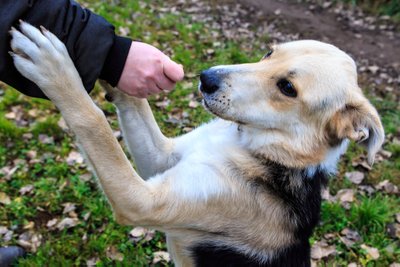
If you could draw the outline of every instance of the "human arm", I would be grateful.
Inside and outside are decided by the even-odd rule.
[[[0,5],[0,79],[25,94],[36,97],[46,97],[37,86],[22,76],[15,68],[10,56],[8,55],[10,39],[8,32],[12,26],[16,27],[21,19],[35,26],[43,26],[56,35],[66,46],[69,54],[77,68],[86,90],[90,92],[98,78],[105,80],[112,86],[116,86],[127,94],[139,97],[146,97],[150,94],[171,90],[177,81],[183,79],[183,68],[153,46],[138,42],[133,42],[128,38],[118,37],[114,32],[114,27],[101,17],[83,8],[75,2],[70,0],[1,0]]]

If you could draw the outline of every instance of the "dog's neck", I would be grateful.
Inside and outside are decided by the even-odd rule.
[[[312,177],[318,170],[329,175],[335,173],[340,156],[346,151],[348,144],[348,139],[344,140],[335,147],[331,147],[322,143],[322,141],[315,140],[315,142],[311,142],[307,145],[301,144],[302,140],[300,138],[293,140],[282,135],[273,133],[274,130],[265,130],[248,127],[248,126],[239,124],[237,127],[240,140],[244,147],[249,149],[251,154],[257,154],[257,157],[262,157],[266,160],[280,164],[289,168],[303,169],[307,170],[308,176]]]

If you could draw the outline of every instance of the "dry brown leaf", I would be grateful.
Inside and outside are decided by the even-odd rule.
[[[395,223],[391,223],[387,225],[386,229],[387,233],[391,238],[395,239],[399,238],[400,240],[400,224]]]
[[[21,195],[25,195],[31,193],[33,191],[34,187],[33,185],[25,185],[27,186],[22,186],[24,187],[20,188],[19,192]]]
[[[54,142],[54,138],[44,134],[39,134],[38,138],[41,143],[44,144],[53,144]]]
[[[42,235],[38,233],[36,233],[32,231],[29,231],[25,232],[20,235],[18,240],[17,243],[24,248],[29,251],[35,253],[41,244],[42,240]]]
[[[124,257],[124,255],[118,251],[118,249],[114,246],[110,246],[112,247],[108,247],[106,251],[106,256],[111,259],[114,260],[119,261],[123,261]]]
[[[374,187],[378,190],[383,191],[389,194],[395,194],[399,193],[399,190],[397,186],[392,183],[388,180],[384,180]]]
[[[372,259],[376,259],[375,260],[379,258],[380,256],[378,249],[373,247],[368,246],[364,244],[362,244],[361,247],[362,249],[366,250],[368,257],[369,255]]]
[[[360,184],[363,180],[365,176],[366,175],[362,172],[356,171],[352,172],[347,172],[345,173],[345,177],[350,180],[353,184]]]
[[[57,123],[60,128],[64,131],[68,131],[69,130],[68,126],[62,116]]]
[[[336,253],[336,247],[333,245],[329,245],[325,242],[323,241],[319,241],[315,243],[314,243],[311,250],[311,258],[315,260],[319,260],[327,257]]]
[[[11,203],[11,199],[10,198],[6,193],[2,192],[0,192],[0,203],[6,205],[10,204]]]
[[[335,197],[337,201],[338,199],[341,203],[346,202],[353,202],[354,200],[354,190],[352,189],[342,189],[338,191]]]
[[[37,157],[37,151],[33,150],[28,150],[30,151],[26,152],[26,157],[27,155],[28,159],[33,159]]]
[[[1,226],[0,227],[0,235],[3,235],[9,231],[7,227]]]
[[[61,205],[64,207],[63,214],[65,214],[76,210],[76,206],[75,203],[70,203],[68,202]]]
[[[86,221],[90,218],[91,214],[91,212],[87,212],[83,217],[84,221]]]
[[[347,246],[345,247],[350,247],[354,245],[357,241],[358,242],[362,241],[361,235],[356,231],[352,230],[348,228],[344,228],[340,233],[341,235],[340,240]]]
[[[89,267],[93,267],[96,266],[97,262],[100,262],[100,259],[97,257],[93,257],[95,258],[92,258],[86,261],[86,265]]]
[[[167,252],[163,251],[158,251],[153,253],[153,262],[151,263],[155,264],[158,263],[162,261],[169,262],[171,261],[170,256],[171,255]]]
[[[46,227],[50,228],[51,229],[55,227],[58,221],[58,219],[56,218],[53,219],[48,221],[46,225]]]
[[[9,166],[6,166],[0,169],[0,172],[2,175],[6,180],[10,180],[11,179],[13,174],[18,170],[19,166],[18,165],[13,167]]]
[[[197,108],[199,105],[199,103],[195,101],[191,100],[188,105],[190,108]]]
[[[135,238],[144,237],[147,231],[148,230],[142,227],[137,227],[133,228],[130,232],[129,235]]]
[[[33,221],[28,222],[26,225],[24,225],[23,229],[25,230],[29,230],[34,228],[35,224]]]
[[[9,242],[13,237],[14,232],[10,230],[6,232],[3,236],[3,241],[5,242]]]
[[[90,173],[85,173],[83,174],[82,174],[79,176],[80,180],[85,181],[83,182],[87,182],[91,180],[92,178],[92,174]]]
[[[68,156],[66,160],[67,164],[71,166],[77,164],[82,164],[84,160],[83,156],[77,151],[71,151]]]
[[[56,227],[60,230],[62,230],[66,228],[68,228],[66,229],[74,227],[78,224],[79,220],[76,218],[64,218],[63,220],[58,223]]]

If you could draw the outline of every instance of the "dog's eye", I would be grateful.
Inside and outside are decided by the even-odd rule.
[[[273,52],[273,50],[271,50],[263,56],[262,59],[263,60],[269,57],[269,55],[270,57]]]
[[[292,83],[289,81],[285,79],[282,79],[278,81],[277,84],[278,87],[283,94],[289,97],[295,97],[297,96],[297,92],[294,87]]]

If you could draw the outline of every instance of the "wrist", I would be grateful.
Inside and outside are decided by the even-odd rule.
[[[112,86],[116,86],[120,80],[126,61],[132,43],[131,39],[125,37],[115,36],[113,45],[110,49],[106,59],[104,63],[103,68],[99,77],[99,78],[104,80],[108,82]]]

